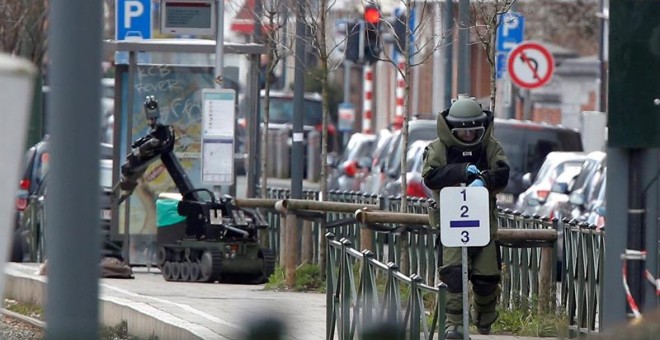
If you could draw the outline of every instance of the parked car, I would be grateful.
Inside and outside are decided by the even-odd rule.
[[[606,166],[606,153],[599,151],[593,151],[587,155],[579,174],[571,186],[568,201],[562,204],[558,204],[554,213],[554,217],[561,219],[565,218],[574,219],[583,222],[586,218],[587,209],[589,202],[593,201],[597,195],[596,187],[604,175]]]
[[[401,157],[404,153],[403,146],[403,136],[401,131],[397,131],[394,136],[388,152],[389,156],[386,163],[379,169],[372,169],[371,176],[376,176],[375,189],[378,189],[373,193],[380,194],[384,194],[384,189],[388,183],[398,180],[401,174]],[[437,138],[437,126],[435,120],[418,119],[420,120],[413,120],[409,122],[408,137],[408,149],[417,141],[421,140],[430,141]]]
[[[278,91],[270,91],[269,96],[269,125],[268,123],[269,134],[285,128],[289,129],[290,137],[288,141],[289,146],[292,145],[292,137],[294,106],[294,97],[293,93]],[[303,124],[304,144],[308,140],[307,135],[312,131],[322,132],[323,113],[322,108],[322,97],[317,93],[305,93],[303,101]],[[237,173],[244,173],[245,166],[247,138],[248,134],[247,119],[245,115],[247,111],[247,102],[243,101],[239,106],[240,110],[237,116],[236,143],[236,152],[244,157],[237,164]],[[339,140],[335,122],[330,114],[328,122],[327,136],[328,152],[338,152],[340,148],[338,144]],[[260,113],[260,121],[263,122],[263,118],[265,114],[265,93],[263,90],[261,94]],[[306,168],[307,164],[306,158],[308,153],[304,152],[304,163]]]
[[[494,135],[501,142],[510,166],[510,175],[507,187],[497,195],[497,203],[499,207],[514,209],[519,195],[525,190],[523,183],[523,175],[531,173],[530,177],[535,178],[537,173],[544,161],[547,154],[553,151],[569,151],[582,152],[583,148],[580,133],[575,130],[560,126],[509,119],[503,119],[495,118]]]
[[[23,176],[19,182],[19,188],[16,195],[17,216],[10,261],[15,262],[29,261],[34,262],[40,262],[44,260],[45,252],[45,241],[43,228],[46,215],[45,205],[46,201],[49,166],[50,162],[49,137],[45,135],[44,139],[28,150],[25,157]],[[112,145],[104,143],[100,144],[101,152],[100,171],[101,197],[100,196],[102,227],[105,235],[104,252],[120,256],[121,247],[109,240],[112,185]]]
[[[328,177],[328,190],[360,191],[360,187],[363,177],[367,174],[371,164],[371,156],[376,142],[377,136],[372,134],[356,133],[352,134],[342,155],[334,164],[330,164],[331,171]]]
[[[554,183],[548,196],[544,203],[539,206],[535,213],[541,216],[550,218],[554,218],[556,209],[559,205],[568,202],[568,196],[570,193],[570,188],[575,179],[579,174],[579,170],[576,172],[565,172],[558,176]]]
[[[383,171],[391,155],[390,151],[392,143],[394,139],[394,134],[390,133],[381,135],[376,144],[376,147],[372,154],[372,162],[368,172],[362,179],[362,182],[360,186],[360,191],[364,193],[379,193],[381,186],[385,181],[385,172]]]
[[[419,140],[410,145],[407,152],[406,195],[410,197],[432,198],[432,190],[425,185],[422,175],[423,167],[423,154],[426,147],[430,141],[426,140]],[[399,178],[388,183],[384,189],[383,194],[387,196],[400,196],[402,193],[402,175]]]
[[[590,202],[590,207],[589,205],[586,221],[587,223],[595,225],[599,229],[605,227],[606,223],[606,182],[607,174],[606,176],[607,169],[605,168],[600,182],[596,189],[597,194],[594,200]]]
[[[538,173],[533,183],[530,183],[531,173],[528,173],[523,176],[523,186],[528,188],[524,192],[519,195],[516,205],[516,210],[531,215],[535,214],[540,205],[544,204],[551,192],[551,190],[558,177],[566,173],[570,177],[575,176],[579,171],[586,157],[585,153],[565,152],[551,152],[546,155],[545,160]]]

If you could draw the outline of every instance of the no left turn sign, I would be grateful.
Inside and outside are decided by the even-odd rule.
[[[550,80],[554,71],[554,60],[550,52],[543,46],[534,42],[522,42],[513,49],[509,54],[507,69],[510,75],[512,82],[522,88],[527,89],[533,89],[541,87],[547,84]]]

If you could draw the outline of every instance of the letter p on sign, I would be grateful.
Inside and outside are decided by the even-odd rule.
[[[138,17],[142,15],[144,11],[144,5],[139,1],[134,0],[126,1],[125,7],[124,20],[124,27],[128,29],[132,28],[132,19]]]

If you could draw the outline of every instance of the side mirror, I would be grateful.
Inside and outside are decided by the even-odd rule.
[[[532,174],[528,172],[522,176],[522,183],[523,189],[525,189],[529,188],[532,184],[532,180],[531,178]]]
[[[561,182],[557,182],[553,184],[551,190],[553,192],[564,194],[568,194],[568,183]]]
[[[577,206],[582,206],[584,203],[584,198],[582,194],[580,193],[574,193],[569,196],[569,201],[572,205]]]

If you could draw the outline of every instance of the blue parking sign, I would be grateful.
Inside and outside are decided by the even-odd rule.
[[[116,20],[115,24],[116,30],[116,40],[143,39],[150,39],[152,36],[152,23],[151,0],[116,0]]]
[[[515,46],[523,41],[524,33],[524,26],[525,20],[522,14],[515,12],[508,12],[500,15],[500,22],[497,29],[496,44],[496,48],[497,52],[510,52]]]
[[[115,0],[115,15],[116,19],[115,24],[115,38],[118,40],[134,40],[151,39],[152,35],[152,15],[151,0]],[[115,52],[115,64],[128,64],[128,52]],[[139,64],[145,64],[150,62],[150,58],[148,54],[140,51],[137,55]]]

